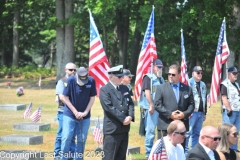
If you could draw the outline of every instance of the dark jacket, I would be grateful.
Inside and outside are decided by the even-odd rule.
[[[103,133],[104,134],[117,134],[127,132],[129,132],[130,128],[130,125],[123,125],[124,120],[127,116],[131,116],[133,118],[132,121],[134,121],[134,104],[129,93],[129,91],[128,87],[124,85],[120,85],[119,88],[119,92],[109,81],[105,86],[101,87],[100,92],[100,102],[104,111]]]
[[[198,143],[188,152],[188,153],[186,157],[186,160],[210,160],[209,156],[208,155],[205,151],[203,147]],[[220,158],[217,152],[218,151],[213,150],[214,154],[215,160],[220,160]]]
[[[188,86],[182,83],[180,83],[179,87],[179,101],[176,100],[174,92],[170,83],[168,82],[157,87],[156,96],[155,94],[154,104],[155,108],[159,113],[158,131],[159,130],[167,130],[168,125],[173,121],[170,117],[173,111],[179,110],[183,112],[184,116],[184,119],[182,119],[183,123],[184,123],[187,130],[189,129],[189,117],[192,113],[193,112],[195,107],[192,90],[191,87]]]

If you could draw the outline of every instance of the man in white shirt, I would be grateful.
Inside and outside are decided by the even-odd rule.
[[[156,156],[162,156],[167,156],[168,160],[185,160],[186,158],[184,152],[183,146],[181,144],[184,140],[186,136],[186,130],[185,126],[183,122],[179,120],[173,120],[169,125],[167,129],[167,136],[164,137],[156,141],[153,147],[152,148],[149,158],[149,160],[152,160],[156,158]],[[161,153],[159,153],[159,148],[161,151]],[[163,139],[164,143],[163,145],[162,141]]]
[[[220,158],[218,154],[215,150],[221,138],[217,129],[217,128],[210,126],[207,126],[203,127],[200,133],[199,142],[191,149],[187,155],[186,159],[189,160],[199,159],[210,160],[220,160]]]

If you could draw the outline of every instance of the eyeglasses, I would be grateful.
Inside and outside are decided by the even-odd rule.
[[[179,134],[183,136],[186,134],[186,131],[182,132],[175,132],[173,133]]]
[[[72,71],[76,72],[76,69],[67,69],[72,72]]]
[[[239,136],[239,132],[235,132],[231,134],[235,137],[235,138]],[[229,132],[228,135],[230,134]]]
[[[115,76],[118,77],[120,79],[124,76]]]
[[[198,76],[199,74],[203,75],[203,72],[197,72]]]
[[[168,76],[173,76],[174,78],[176,74],[168,73]]]
[[[205,135],[206,138],[209,138],[213,140],[214,141],[215,141],[219,140],[220,142],[221,138],[222,137],[213,137]]]
[[[127,76],[131,79],[133,78],[131,76]]]
[[[237,71],[236,73],[232,73],[233,75],[237,75],[238,73]]]

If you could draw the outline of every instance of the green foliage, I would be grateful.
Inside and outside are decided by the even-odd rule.
[[[13,66],[9,68],[9,67],[4,66],[0,67],[0,78],[7,77],[12,77],[24,79],[38,79],[39,77],[46,78],[51,77],[55,77],[56,75],[56,68],[40,68],[35,65],[27,65],[24,67],[19,67]]]

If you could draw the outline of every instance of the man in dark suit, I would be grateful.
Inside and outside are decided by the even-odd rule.
[[[158,133],[158,137],[166,136],[167,135],[167,131],[166,131],[169,124],[174,120],[179,120],[183,121],[187,131],[189,128],[189,117],[192,113],[194,110],[194,102],[193,95],[191,87],[179,82],[180,74],[180,68],[179,66],[174,64],[169,67],[168,78],[169,82],[166,83],[159,86],[158,86],[155,97],[154,102],[155,109],[159,112]]]
[[[195,159],[202,160],[220,160],[220,158],[218,154],[215,150],[221,138],[217,129],[217,128],[210,126],[207,126],[203,127],[200,133],[199,141],[189,152],[186,157],[187,160],[197,160]]]
[[[128,141],[130,126],[131,121],[134,121],[134,104],[129,93],[128,87],[124,85],[120,85],[123,77],[124,76],[123,71],[123,66],[119,65],[108,70],[109,78],[110,81],[104,86],[100,90],[100,102],[104,111],[104,115],[103,132],[104,136],[103,143],[103,149],[104,153],[103,160],[126,160],[126,154],[128,146]]]

